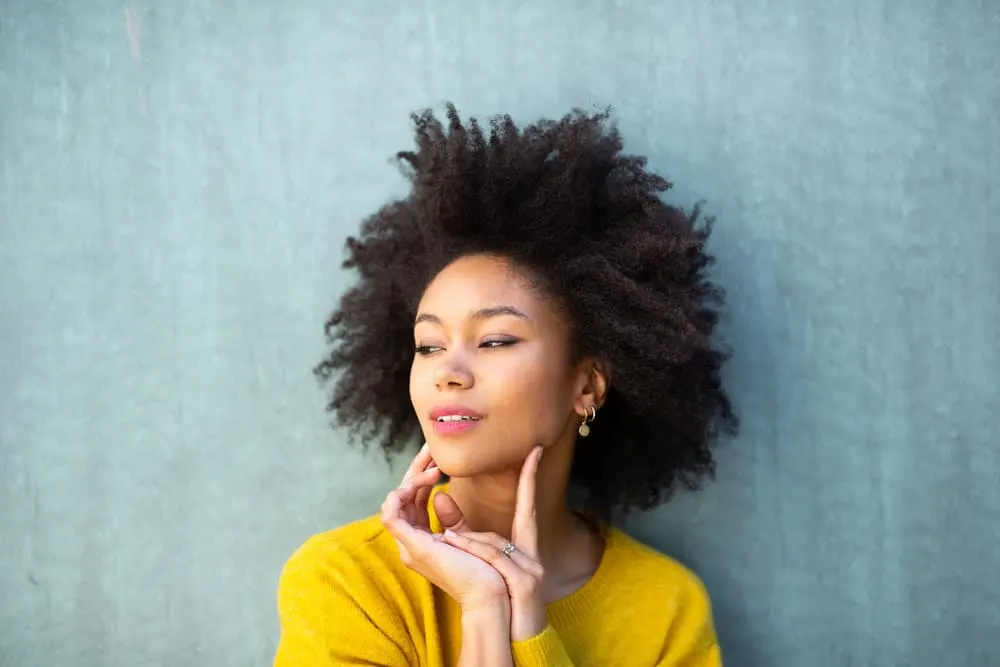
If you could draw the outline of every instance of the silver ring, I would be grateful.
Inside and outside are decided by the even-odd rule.
[[[516,547],[513,543],[507,543],[503,549],[504,555],[509,556],[515,551]]]

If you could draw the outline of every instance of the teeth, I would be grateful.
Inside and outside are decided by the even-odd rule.
[[[467,416],[457,415],[447,415],[438,418],[437,421],[442,422],[467,421],[476,421],[476,418],[471,417]]]

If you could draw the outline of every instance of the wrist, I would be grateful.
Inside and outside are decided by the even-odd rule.
[[[537,601],[524,604],[511,604],[511,641],[525,641],[541,633],[546,628],[548,624],[545,606]]]
[[[462,622],[463,630],[492,629],[499,627],[509,629],[511,614],[511,608],[508,600],[500,600],[493,602],[462,606]]]
[[[513,663],[510,644],[510,611],[509,604],[492,604],[472,607],[463,607],[461,620],[462,634],[459,666],[492,667],[511,667]]]

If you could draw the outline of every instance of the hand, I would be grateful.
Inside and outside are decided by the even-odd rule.
[[[507,587],[500,573],[483,560],[443,541],[443,535],[430,533],[427,511],[427,500],[434,484],[440,476],[440,470],[433,464],[426,444],[410,464],[399,487],[389,493],[381,508],[381,521],[396,540],[401,559],[407,567],[422,575],[455,599],[465,612],[484,609],[509,614]]]
[[[544,570],[539,560],[536,515],[536,476],[543,449],[539,445],[527,458],[523,464],[517,490],[515,512],[510,543],[516,548],[508,555],[503,552],[509,540],[495,533],[445,530],[444,538],[446,543],[476,556],[492,566],[504,579],[511,606],[511,640],[516,641],[530,638],[543,631],[547,623],[543,596]],[[464,528],[464,521],[459,521],[460,525]],[[448,527],[454,524],[442,522]]]

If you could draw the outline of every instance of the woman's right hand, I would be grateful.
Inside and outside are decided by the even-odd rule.
[[[404,564],[443,590],[456,601],[465,612],[500,609],[509,615],[509,597],[506,584],[501,574],[487,562],[441,540],[443,535],[430,533],[427,504],[431,489],[440,476],[440,470],[434,465],[428,448],[425,444],[409,466],[399,487],[389,493],[381,509],[381,522],[394,537]]]

